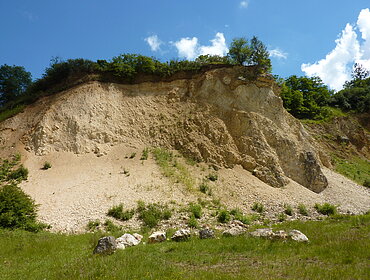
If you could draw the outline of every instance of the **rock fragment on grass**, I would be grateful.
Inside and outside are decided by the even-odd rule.
[[[185,241],[189,239],[191,235],[190,230],[186,229],[180,229],[175,232],[171,238],[171,240],[178,242],[181,241]]]
[[[202,239],[207,239],[214,238],[215,236],[214,231],[211,229],[206,228],[199,231],[199,238]]]
[[[157,231],[150,235],[148,239],[148,243],[157,243],[162,242],[166,240],[166,236],[165,232],[159,231]]]
[[[98,240],[98,243],[93,252],[95,254],[112,254],[117,248],[117,244],[115,238],[112,236],[105,236],[107,237],[103,237]]]

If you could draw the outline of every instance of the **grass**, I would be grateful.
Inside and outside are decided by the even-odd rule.
[[[310,240],[309,244],[274,241],[242,236],[216,239],[201,240],[194,238],[187,242],[168,242],[150,245],[142,245],[127,248],[112,255],[104,256],[93,255],[92,251],[102,233],[92,233],[77,235],[52,234],[47,232],[35,234],[22,231],[0,231],[0,274],[3,279],[24,279],[26,274],[28,279],[154,279],[300,279],[368,279],[369,273],[368,263],[370,248],[369,234],[370,224],[370,215],[365,216],[345,217],[320,221],[301,222],[297,221],[279,224],[275,229],[297,229],[306,234]]]
[[[161,169],[162,174],[167,177],[171,179],[176,183],[180,183],[186,186],[187,190],[193,190],[194,184],[194,180],[185,165],[181,164],[178,160],[176,160],[173,154],[165,149],[161,148],[156,148],[152,150],[155,160]]]
[[[349,160],[341,158],[337,156],[333,155],[332,158],[334,162],[335,167],[335,171],[362,185],[366,185],[366,181],[370,181],[370,161],[359,157],[354,157]]]

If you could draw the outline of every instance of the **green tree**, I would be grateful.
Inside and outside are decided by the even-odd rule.
[[[234,38],[232,42],[231,43],[229,50],[229,55],[233,61],[237,64],[242,65],[248,65],[251,63],[252,51],[250,47],[246,38],[242,37],[240,38]]]
[[[26,71],[24,67],[20,66],[10,66],[5,64],[0,67],[0,105],[10,102],[15,101],[19,97],[25,93],[27,88],[32,84],[31,73]]]
[[[271,61],[269,58],[269,53],[266,46],[255,36],[251,39],[250,47],[252,51],[251,56],[251,63],[258,66],[259,72],[266,73],[270,73],[272,69],[271,65]]]
[[[298,77],[294,75],[286,79],[281,86],[281,96],[283,100],[284,106],[293,116],[303,119],[321,119],[327,116],[327,111],[325,108],[328,104],[330,100],[332,92],[328,88],[321,80],[319,77]]]

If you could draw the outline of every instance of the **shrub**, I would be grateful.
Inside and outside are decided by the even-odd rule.
[[[229,212],[225,209],[222,209],[219,213],[217,219],[218,221],[222,223],[226,223],[230,221],[231,217]]]
[[[293,214],[293,210],[291,206],[289,205],[285,205],[284,213],[287,215],[292,216]]]
[[[147,158],[148,160],[149,150],[150,149],[146,148],[142,151],[142,155],[140,159],[141,160],[147,160]]]
[[[140,201],[139,203],[138,201],[138,206],[137,210],[139,214],[139,218],[143,221],[144,225],[149,227],[150,228],[156,227],[161,220],[168,220],[172,215],[172,213],[170,209],[166,206],[154,203],[146,205],[145,204],[144,202]]]
[[[281,213],[278,215],[278,219],[280,223],[281,222],[285,221],[287,217],[285,213]]]
[[[107,215],[115,218],[119,220],[125,221],[130,220],[133,216],[135,212],[134,210],[123,210],[123,204],[119,204],[119,205],[113,207],[109,209]]]
[[[366,179],[363,184],[363,186],[370,188],[370,179]]]
[[[21,166],[14,170],[10,172],[10,174],[8,176],[8,180],[15,180],[19,182],[23,180],[26,180],[28,176],[28,169],[21,165]]]
[[[334,205],[327,203],[325,203],[321,205],[317,203],[316,203],[314,207],[317,211],[319,213],[325,215],[333,215],[337,213],[337,207]]]
[[[230,214],[234,216],[234,219],[239,221],[242,222],[242,223],[247,225],[251,223],[250,218],[244,215],[243,214],[239,209],[232,209],[230,212]]]
[[[188,221],[188,226],[192,228],[198,228],[198,222],[195,216],[193,215],[191,215]]]
[[[299,204],[298,207],[299,212],[301,215],[308,216],[308,212],[306,206],[303,204]]]
[[[204,182],[199,186],[199,190],[203,193],[206,194],[211,195],[212,191],[211,193],[211,189],[209,185],[205,182]]]
[[[88,231],[92,231],[96,230],[99,225],[100,225],[100,221],[98,220],[94,220],[96,221],[89,221],[86,227]]]
[[[264,207],[262,203],[255,202],[252,207],[252,210],[256,212],[261,213],[264,211]]]
[[[134,151],[133,153],[130,153],[132,154],[128,157],[131,159],[135,158],[136,154]]]
[[[201,218],[202,212],[202,206],[200,204],[196,204],[190,203],[188,210],[191,214],[193,216],[197,219]]]
[[[206,177],[211,181],[215,181],[218,180],[218,175],[216,174],[210,174]]]
[[[111,221],[107,219],[104,223],[105,230],[108,232],[116,232],[121,230],[121,227],[116,225]]]
[[[46,161],[44,164],[42,169],[46,170],[51,168],[52,167],[51,163]]]
[[[37,206],[32,199],[28,195],[24,193],[22,189],[17,186],[13,184],[14,185],[7,185],[3,186],[0,190],[0,228],[16,229],[17,228],[35,232],[39,231],[47,227],[45,224],[38,223],[36,220],[37,213],[36,215]]]

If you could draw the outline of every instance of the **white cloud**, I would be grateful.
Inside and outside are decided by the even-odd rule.
[[[227,55],[228,49],[225,38],[223,33],[218,32],[214,39],[210,40],[211,44],[210,46],[203,46],[198,44],[198,38],[194,37],[189,39],[189,37],[180,39],[180,40],[173,43],[178,51],[178,55],[185,58],[190,60],[194,59],[200,55],[207,55],[205,54],[222,56]]]
[[[240,7],[243,8],[247,8],[249,3],[247,2],[249,1],[241,1],[240,3]]]
[[[287,59],[288,54],[284,52],[278,48],[270,50],[269,51],[270,57],[273,57],[279,59]]]
[[[159,39],[157,35],[153,35],[151,36],[150,36],[144,39],[148,44],[150,47],[152,51],[159,51],[160,49],[161,44],[163,44],[163,42]]]
[[[357,27],[348,23],[342,32],[339,38],[335,40],[336,46],[326,57],[312,64],[309,63],[300,65],[302,70],[307,76],[318,76],[327,84],[332,88],[336,90],[340,90],[345,82],[346,81],[351,79],[351,73],[353,64],[357,62],[363,65],[365,68],[370,69],[370,13],[369,9],[364,9],[360,12],[357,23]],[[360,31],[363,42],[360,43],[356,32],[357,28]]]
[[[174,43],[175,46],[178,50],[178,54],[180,57],[184,57],[187,59],[191,60],[197,57],[197,50],[198,40],[196,37],[190,38],[186,37],[188,38],[183,38],[178,41]]]

